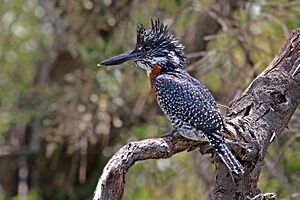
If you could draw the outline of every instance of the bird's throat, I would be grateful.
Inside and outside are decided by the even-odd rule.
[[[149,74],[150,79],[151,87],[153,94],[153,95],[156,100],[157,96],[156,93],[156,89],[154,85],[154,79],[157,75],[158,74],[160,73],[161,69],[157,64],[153,64],[153,68],[151,72]]]

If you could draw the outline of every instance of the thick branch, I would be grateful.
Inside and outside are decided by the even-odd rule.
[[[226,177],[226,170],[217,170],[216,180],[212,195],[212,199],[244,199],[259,194],[257,184],[266,151],[271,142],[273,141],[274,137],[286,128],[291,117],[300,101],[300,73],[299,69],[300,61],[300,28],[294,31],[281,50],[278,56],[275,57],[271,63],[250,85],[244,92],[241,97],[235,100],[230,105],[226,115],[231,119],[227,122],[237,128],[236,131],[243,137],[246,143],[250,144],[253,151],[251,156],[247,155],[244,156],[244,166],[246,170],[246,174],[239,180],[235,183],[232,182],[230,177]]]
[[[227,112],[228,121],[227,124],[235,134],[237,134],[252,150],[251,154],[240,148],[235,148],[235,155],[238,157],[243,157],[242,162],[246,171],[243,176],[233,179],[230,175],[228,170],[222,162],[216,162],[216,171],[217,175],[212,194],[212,199],[244,199],[255,198],[263,196],[271,196],[264,199],[272,199],[275,195],[259,195],[259,191],[257,187],[257,183],[266,150],[274,137],[278,134],[286,127],[300,100],[300,29],[296,29],[287,41],[285,45],[266,70],[257,77],[244,92],[241,97],[232,102]],[[163,138],[151,139],[129,143],[119,150],[110,160],[104,169],[103,173],[98,183],[95,193],[94,200],[103,199],[103,200],[112,199],[116,200],[121,199],[124,189],[124,176],[131,165],[140,160],[166,158],[171,157],[173,154],[187,150],[193,149],[198,146],[202,152],[206,149],[204,143],[188,140],[178,137],[168,136]]]
[[[205,148],[206,147],[205,143],[198,141],[193,141],[180,137],[175,137],[170,135],[162,138],[148,139],[136,142],[132,142],[126,145],[119,150],[110,160],[107,164],[104,169],[101,177],[98,183],[94,196],[94,200],[106,199],[121,199],[124,189],[124,177],[129,167],[133,165],[136,161],[150,159],[168,158],[177,153],[187,150],[194,150],[197,146],[202,145],[202,151],[206,151]]]

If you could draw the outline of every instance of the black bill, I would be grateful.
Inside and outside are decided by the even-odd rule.
[[[98,63],[98,67],[100,65],[118,65],[123,63],[127,61],[133,61],[138,59],[139,55],[134,51],[130,51],[123,53],[113,57],[107,59],[103,61],[99,64]]]

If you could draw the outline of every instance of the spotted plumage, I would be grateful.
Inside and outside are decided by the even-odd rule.
[[[132,61],[148,72],[150,79],[151,86],[153,94],[159,105],[174,127],[183,137],[194,140],[208,141],[229,169],[231,171],[237,174],[245,173],[243,167],[228,148],[223,138],[225,127],[223,118],[219,110],[213,97],[207,88],[199,81],[190,76],[184,68],[186,64],[186,59],[183,52],[183,47],[176,38],[167,32],[167,28],[157,20],[152,22],[152,28],[147,30],[140,24],[137,29],[137,41],[136,48],[132,51],[127,52],[104,61],[100,64],[107,65],[112,65],[119,64],[126,61]]]

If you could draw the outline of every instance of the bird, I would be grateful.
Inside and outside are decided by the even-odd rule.
[[[228,147],[228,143],[224,138],[224,132],[226,129],[224,119],[220,112],[216,102],[207,87],[200,81],[192,77],[185,69],[187,61],[184,51],[184,47],[174,35],[169,33],[168,26],[161,23],[159,19],[151,20],[151,28],[145,29],[142,23],[137,25],[137,34],[136,45],[134,49],[107,59],[98,64],[100,66],[118,65],[130,61],[134,63],[139,67],[147,71],[150,79],[151,87],[154,97],[160,107],[172,124],[174,130],[179,133],[182,137],[193,140],[207,141],[209,144],[220,157],[230,171],[238,175],[244,173],[244,169],[242,165],[232,153]]]

